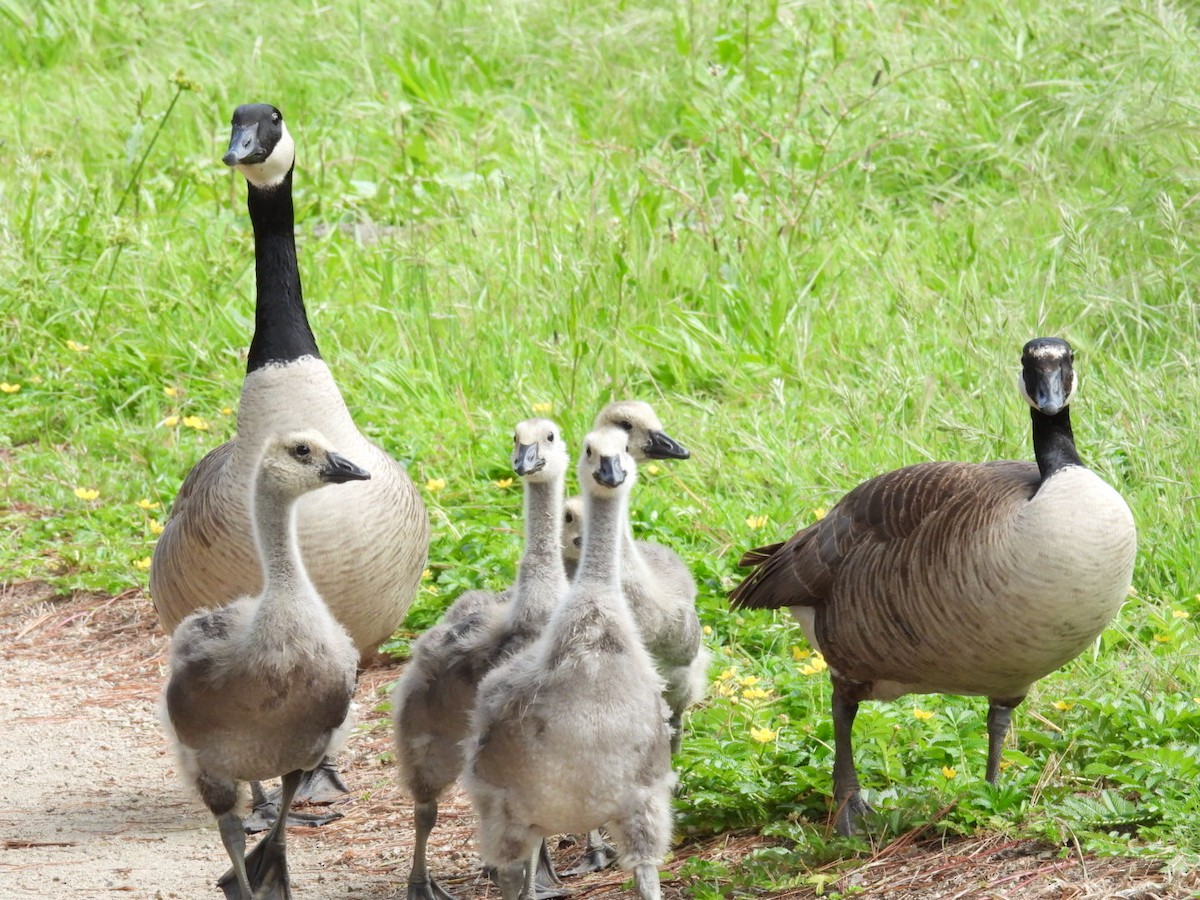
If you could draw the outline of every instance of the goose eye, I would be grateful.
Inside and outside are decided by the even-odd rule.
[[[273,113],[271,118],[273,123],[279,123],[281,120],[281,115],[277,112]]]
[[[300,443],[294,449],[295,455],[299,458],[304,458],[310,455],[311,451],[310,447],[306,444]]]
[[[573,522],[574,518],[572,513],[569,512],[565,514],[565,521],[569,524]]]
[[[622,429],[628,432],[632,431],[633,427],[632,422],[626,419],[618,422],[618,426]]]
[[[588,444],[585,448],[586,457],[589,459],[592,457],[592,448]]]
[[[551,431],[547,436],[547,440],[549,443],[553,443],[555,439],[555,434]]]

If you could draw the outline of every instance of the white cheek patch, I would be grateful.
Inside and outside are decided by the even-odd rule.
[[[295,161],[295,146],[285,123],[281,123],[282,134],[271,154],[261,163],[239,165],[238,168],[250,183],[261,188],[275,187],[283,181]]]

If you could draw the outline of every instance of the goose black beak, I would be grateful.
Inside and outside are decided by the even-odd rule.
[[[349,481],[369,480],[371,477],[370,473],[356,465],[349,460],[334,452],[329,452],[327,459],[327,463],[321,470],[321,476],[323,480],[333,483],[343,483]]]
[[[598,467],[594,474],[595,481],[609,488],[615,488],[625,481],[626,474],[618,456],[604,456],[600,458]]]
[[[259,142],[257,124],[250,125],[234,125],[232,131],[228,150],[221,159],[229,167],[245,164],[261,163],[266,159],[267,155]]]
[[[680,444],[664,432],[655,430],[648,432],[649,441],[644,450],[645,455],[652,459],[686,459],[690,458],[690,452]]]
[[[519,444],[513,456],[513,468],[518,476],[524,477],[540,470],[545,466],[545,459],[540,456],[538,445],[534,444]]]
[[[1062,370],[1057,367],[1047,371],[1039,371],[1036,381],[1035,389],[1032,395],[1038,409],[1043,413],[1049,416],[1055,416],[1066,404],[1066,393],[1064,388]]]

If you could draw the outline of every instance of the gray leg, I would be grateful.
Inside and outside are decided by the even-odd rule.
[[[279,815],[280,803],[282,799],[282,789],[273,791],[269,794],[264,793],[260,782],[251,782],[252,808],[251,813],[244,819],[244,826],[247,833],[254,833],[271,830]],[[331,810],[318,814],[297,812],[289,809],[287,814],[288,824],[312,827],[327,824],[343,817],[342,813]],[[297,791],[297,797],[303,799],[303,792],[304,779]],[[340,784],[340,779],[334,769],[333,776]],[[330,760],[325,760],[320,766],[324,766]]]
[[[429,875],[426,858],[428,837],[437,823],[438,803],[434,800],[414,803],[414,817],[415,839],[413,855],[413,862],[409,877],[407,894],[408,900],[455,900],[454,896],[448,893]]]
[[[532,874],[536,861],[536,849],[534,854],[531,858],[517,861],[498,868],[496,878],[500,888],[503,900],[526,900],[531,896]]]
[[[555,869],[549,853],[547,842],[543,839],[539,844],[534,857],[532,894],[529,895],[532,900],[552,900],[570,896],[570,892],[561,887],[561,881]],[[487,866],[484,873],[503,890],[503,886],[497,869]]]
[[[286,831],[287,813],[301,779],[302,771],[296,770],[284,776],[281,785],[280,814],[271,829],[245,859],[245,871],[253,900],[292,900],[286,858]],[[235,890],[239,890],[236,871],[229,871],[218,882],[228,900],[243,900]]]
[[[635,887],[640,900],[660,900],[661,892],[659,875],[656,865],[645,863],[635,867],[634,871]]]
[[[586,845],[583,858],[579,865],[567,870],[561,874],[566,877],[571,877],[604,870],[616,859],[616,850],[605,841],[599,829],[588,832],[586,840]]]
[[[682,740],[682,718],[683,710],[681,708],[672,711],[669,721],[671,730],[670,747],[672,756],[678,755],[681,750]]]
[[[859,783],[853,759],[852,728],[858,709],[858,700],[852,688],[834,679],[833,686],[832,714],[834,734],[835,755],[833,772],[834,788],[834,798],[837,808],[835,819],[835,829],[840,835],[847,836],[857,832],[860,818],[870,811],[870,807],[861,797]]]
[[[989,738],[989,747],[986,772],[986,780],[993,785],[997,783],[1004,742],[1010,727],[1012,710],[1021,703],[1024,697],[1019,697],[1014,699],[1001,699],[989,698],[989,706],[987,718],[987,727]]]
[[[245,833],[240,817],[234,812],[228,812],[218,817],[218,823],[222,841],[232,864],[232,870],[225,877],[233,876],[229,886],[222,885],[228,900],[252,900],[252,893],[246,870],[245,859]]]

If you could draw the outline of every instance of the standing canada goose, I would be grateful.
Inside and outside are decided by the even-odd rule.
[[[295,246],[292,192],[295,146],[279,111],[268,104],[239,105],[233,116],[231,141],[223,162],[240,170],[248,183],[248,207],[255,237],[257,303],[254,330],[238,412],[236,437],[207,454],[186,476],[152,558],[150,589],[161,624],[170,634],[189,613],[261,590],[261,566],[253,540],[249,504],[258,454],[267,435],[283,430],[315,428],[344,453],[370,469],[374,478],[337,491],[335,496],[302,498],[297,505],[298,541],[307,570],[333,614],[350,634],[364,661],[400,624],[418,586],[430,539],[427,512],[406,470],[357,430],[326,363],[322,360],[306,317]],[[319,769],[327,777],[307,784],[298,796],[328,802],[346,791],[331,763]]]
[[[323,486],[370,479],[369,473],[333,451],[322,435],[310,430],[269,437],[261,452],[252,494],[253,533],[262,567],[262,593],[247,596],[192,613],[175,629],[170,646],[170,677],[162,696],[161,719],[177,754],[181,773],[218,820],[221,837],[233,867],[219,882],[230,900],[290,897],[285,846],[286,814],[303,772],[315,768],[349,729],[348,713],[355,686],[358,652],[349,636],[329,611],[307,573],[296,542],[295,514],[298,498]],[[283,776],[281,812],[270,832],[247,858],[242,820],[236,811],[238,783]]]
[[[1075,388],[1072,350],[1064,340],[1040,337],[1024,345],[1019,388],[1031,408],[1035,463],[1000,461],[981,464],[936,462],[913,465],[881,475],[854,488],[822,519],[782,543],[749,551],[741,563],[758,567],[731,594],[735,607],[791,608],[813,646],[827,659],[833,687],[835,825],[840,834],[851,834],[869,807],[860,795],[850,733],[860,701],[920,693],[983,695],[989,698],[987,780],[995,784],[1011,714],[1034,682],[1064,665],[1088,647],[1117,612],[1131,583],[1136,545],[1135,526],[1129,508],[1119,494],[1084,465],[1076,452],[1068,406]]]
[[[529,419],[516,425],[512,463],[524,486],[525,543],[515,585],[501,596],[473,590],[456,600],[441,621],[414,644],[412,658],[392,692],[398,769],[401,783],[414,801],[415,845],[407,895],[410,900],[449,900],[452,896],[433,879],[427,868],[427,841],[437,819],[438,798],[463,770],[463,740],[480,681],[501,659],[533,642],[567,587],[560,539],[562,498],[569,457],[558,425],[546,419]],[[563,895],[553,887],[553,870],[546,855],[541,898]]]
[[[578,470],[585,500],[584,548],[577,575],[536,642],[497,666],[483,681],[471,720],[465,783],[479,817],[479,848],[485,863],[496,866],[504,900],[529,894],[540,841],[554,832],[585,832],[607,824],[623,848],[623,863],[632,870],[642,900],[659,898],[658,867],[670,841],[672,773],[668,713],[661,696],[663,686],[631,617],[620,584],[620,558],[629,494],[637,475],[624,430],[608,427],[588,434]],[[586,703],[580,703],[581,685],[606,686]]]

